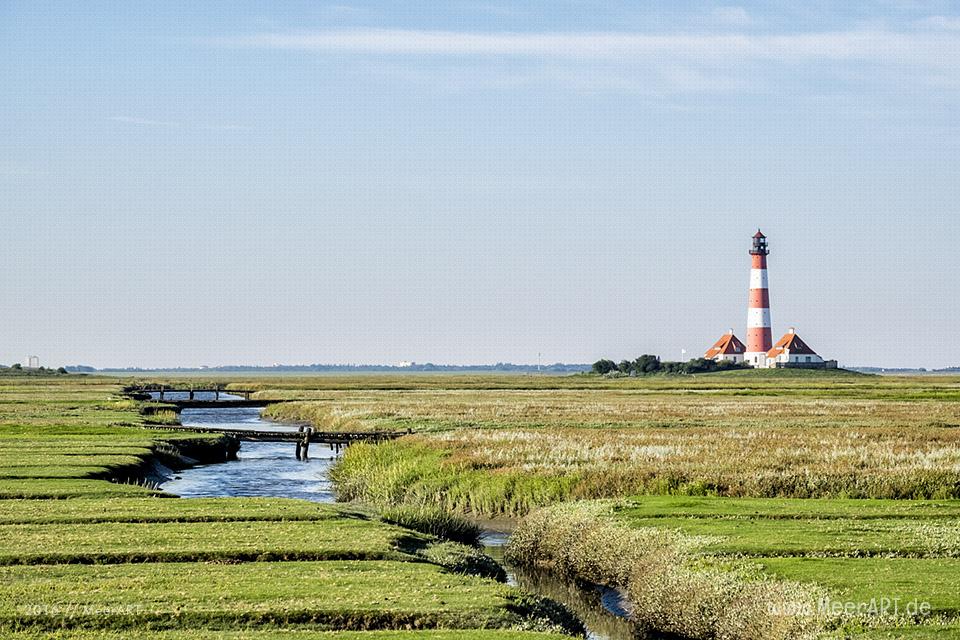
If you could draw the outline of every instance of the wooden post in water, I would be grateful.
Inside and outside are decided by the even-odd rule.
[[[165,387],[161,386],[159,392],[159,400],[162,401],[164,400],[164,388]]]
[[[302,443],[303,439],[302,435],[304,431],[304,426],[301,425],[298,429],[298,436],[296,442],[296,459],[301,461],[302,457]]]
[[[313,431],[313,427],[306,427],[305,434],[303,438],[302,451],[302,460],[307,460],[308,456],[310,441]]]

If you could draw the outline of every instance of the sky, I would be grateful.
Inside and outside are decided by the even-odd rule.
[[[770,240],[769,274],[774,340],[792,326],[819,353],[849,366],[960,366],[960,343],[954,342],[960,297],[960,3],[931,1],[813,2],[403,1],[355,2],[50,2],[2,0],[0,9],[0,364],[37,354],[43,364],[146,367],[288,363],[397,363],[588,362],[654,353],[671,360],[699,355],[730,327],[745,340],[750,237],[760,227]]]

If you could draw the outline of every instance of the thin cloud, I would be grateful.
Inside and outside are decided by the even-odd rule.
[[[114,116],[109,118],[112,121],[145,126],[164,127],[179,127],[181,123],[168,121],[163,121],[127,116]]]
[[[248,129],[246,126],[234,124],[225,123],[221,124],[204,125],[200,127],[206,130],[227,132],[232,131],[244,131]]]
[[[907,32],[864,30],[773,35],[769,34],[654,34],[623,32],[545,32],[541,33],[425,31],[418,30],[359,29],[306,32],[274,32],[219,38],[211,42],[219,46],[304,51],[323,53],[428,56],[508,56],[588,62],[599,61],[636,65],[671,60],[722,66],[747,62],[797,64],[815,62],[859,62],[937,67],[953,66],[960,63],[960,39],[934,30]]]
[[[918,22],[919,26],[924,27],[943,30],[952,30],[950,31],[960,30],[960,17],[952,16],[930,16]]]
[[[122,123],[153,127],[174,128],[180,128],[184,126],[181,122],[171,121],[164,121],[128,116],[111,116],[109,120]],[[248,129],[244,126],[230,123],[216,123],[212,124],[195,123],[186,125],[190,129],[200,129],[212,131],[239,131]]]
[[[722,24],[734,26],[745,26],[752,25],[755,21],[745,8],[737,6],[724,6],[714,8],[710,14],[711,18],[717,22]]]
[[[509,5],[490,3],[467,2],[458,5],[461,9],[474,12],[502,18],[523,16],[528,15],[527,12]]]

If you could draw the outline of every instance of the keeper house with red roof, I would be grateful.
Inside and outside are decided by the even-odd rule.
[[[798,336],[794,328],[790,328],[788,332],[767,352],[767,367],[790,366],[801,366],[808,365],[812,368],[826,368],[827,363]],[[832,366],[836,366],[835,360]]]
[[[744,354],[747,346],[734,335],[732,328],[727,333],[720,338],[705,354],[705,358],[718,361],[725,360],[731,361],[738,364],[744,362]]]
[[[715,343],[704,355],[706,359],[731,361],[735,363],[745,363],[757,368],[837,368],[836,360],[826,361],[804,342],[792,327],[777,343],[772,344],[771,315],[767,271],[767,258],[769,251],[766,238],[759,229],[752,239],[750,284],[747,325],[747,344],[742,343],[730,330]]]

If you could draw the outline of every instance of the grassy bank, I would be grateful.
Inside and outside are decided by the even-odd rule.
[[[621,588],[628,592],[637,621],[650,629],[697,638],[773,639],[859,636],[865,629],[880,634],[893,623],[906,633],[923,633],[934,627],[946,638],[960,616],[960,600],[956,588],[960,567],[957,557],[960,540],[960,503],[867,502],[862,514],[854,501],[779,501],[658,497],[559,505],[528,515],[512,538],[507,553],[515,562],[547,565],[566,576]]]
[[[343,379],[250,381],[247,386],[259,385],[258,397],[294,400],[267,408],[274,418],[308,421],[322,429],[412,431],[414,435],[381,445],[351,447],[336,474],[344,497],[385,505],[424,505],[487,514],[523,514],[535,507],[560,501],[644,494],[718,495],[740,497],[939,499],[960,497],[960,378],[893,378],[826,372],[784,370],[608,380],[579,376],[565,378],[440,376],[427,379],[386,377]]]
[[[343,497],[384,505],[404,504],[429,505],[490,515],[526,513],[534,507],[572,499],[593,499],[638,494],[716,495],[738,497],[934,499],[960,497],[960,429],[929,428],[912,429],[770,428],[683,428],[535,429],[526,426],[488,430],[473,429],[407,437],[397,441],[349,448],[334,473]]]

